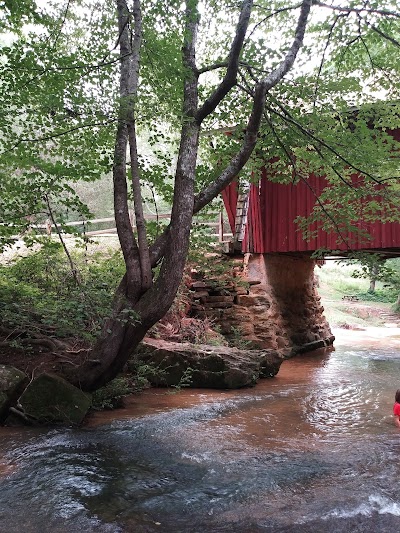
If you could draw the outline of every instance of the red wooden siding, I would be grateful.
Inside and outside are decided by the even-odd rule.
[[[227,214],[232,233],[235,234],[235,225],[236,209],[238,198],[238,184],[235,180],[227,187],[222,191],[222,196]]]
[[[383,224],[378,221],[371,223],[360,220],[355,225],[370,236],[369,241],[362,235],[341,232],[342,239],[335,233],[326,233],[314,225],[309,229],[317,230],[315,236],[308,241],[304,240],[298,226],[294,221],[299,216],[308,217],[313,209],[316,199],[327,185],[326,179],[311,174],[306,183],[301,181],[295,185],[283,185],[269,181],[265,169],[262,169],[260,183],[252,184],[250,188],[245,236],[242,246],[243,252],[266,253],[312,252],[319,249],[337,250],[400,249],[400,223],[389,223]],[[235,224],[236,208],[238,197],[238,182],[234,182],[222,192],[222,194],[232,232],[235,234]],[[387,133],[400,143],[400,128],[393,130],[387,130]],[[353,175],[353,184],[362,183],[361,176]],[[335,221],[340,226],[340,219]]]
[[[266,179],[264,170],[264,177],[260,182],[259,189],[263,235],[255,244],[253,251],[257,253],[288,252],[311,252],[319,249],[340,250],[352,250],[393,248],[400,247],[400,223],[367,222],[359,221],[356,225],[363,231],[370,235],[371,239],[367,240],[362,234],[342,233],[343,239],[336,233],[327,233],[318,228],[315,237],[308,241],[304,240],[298,226],[294,221],[299,216],[307,217],[313,209],[316,199],[316,195],[319,196],[326,185],[326,181],[322,178],[312,175],[307,179],[307,184],[302,181],[295,185],[283,185],[271,182]],[[318,226],[312,225],[310,230],[316,230]],[[340,219],[335,221],[340,225]]]
[[[246,233],[242,248],[243,252],[265,253],[312,252],[319,249],[338,250],[356,250],[400,248],[400,223],[389,223],[383,224],[378,221],[373,223],[368,223],[361,221],[357,223],[358,227],[370,235],[370,241],[356,234],[344,233],[345,241],[338,239],[338,235],[334,233],[327,233],[319,229],[315,237],[308,241],[304,240],[298,226],[294,221],[299,216],[307,217],[311,212],[317,199],[326,185],[325,179],[311,175],[305,184],[304,180],[295,185],[285,185],[269,182],[264,168],[260,182],[251,186],[250,190]],[[235,212],[237,197],[237,188],[235,184],[236,198],[234,192],[229,193],[225,192],[224,199],[226,206],[229,202],[228,215]]]

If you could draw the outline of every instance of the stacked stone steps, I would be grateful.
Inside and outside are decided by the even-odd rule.
[[[205,279],[193,281],[189,287],[192,293],[192,303],[190,313],[193,317],[210,320],[218,327],[220,332],[228,338],[240,336],[242,340],[255,347],[280,349],[285,343],[277,343],[275,335],[266,334],[265,321],[267,314],[269,319],[274,318],[270,311],[270,299],[268,295],[268,287],[262,285],[260,280],[245,280],[238,275],[238,278],[224,279]]]
[[[195,281],[191,283],[189,288],[192,292],[193,303],[191,308],[193,313],[197,314],[199,313],[204,316],[204,311],[208,309],[224,309],[231,308],[235,304],[241,305],[244,296],[248,296],[252,286],[260,284],[260,281],[252,281],[240,284],[225,282],[222,283],[216,280],[210,280],[208,281]]]

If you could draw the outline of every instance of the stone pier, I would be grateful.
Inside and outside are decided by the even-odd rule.
[[[332,344],[334,339],[328,323],[325,319],[314,279],[314,269],[316,262],[307,256],[295,257],[279,255],[247,254],[243,260],[239,282],[237,277],[232,280],[219,280],[219,284],[204,281],[204,286],[198,283],[194,290],[193,315],[210,318],[219,328],[222,334],[228,337],[236,336],[255,348],[268,349],[279,349],[293,354],[307,351]]]

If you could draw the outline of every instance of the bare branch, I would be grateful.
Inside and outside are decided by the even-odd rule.
[[[80,287],[81,283],[78,272],[63,238],[59,227],[55,219],[48,195],[46,194],[44,197],[48,209],[48,213],[50,217],[51,221],[55,228],[59,239],[63,248],[67,258],[70,265],[71,272],[76,283]]]
[[[199,75],[215,70],[222,68],[227,68],[228,66],[228,62],[224,61],[226,62],[219,62],[197,70],[198,75]]]
[[[43,75],[49,72],[58,72],[74,70],[87,70],[86,74],[92,70],[96,70],[119,62],[125,57],[120,55],[119,56],[109,61],[102,61],[98,63],[92,64],[83,64],[79,65],[63,66],[53,65],[52,67],[40,68],[25,68],[21,67],[12,69],[13,72],[17,71],[30,72],[36,72],[40,75]]]
[[[299,174],[297,170],[295,157],[294,156],[286,146],[281,139],[276,131],[276,129],[271,119],[268,114],[264,111],[264,117],[268,124],[276,140],[281,148],[285,154],[289,162],[292,167],[296,177],[297,176],[300,175]]]
[[[343,234],[338,224],[333,216],[329,213],[318,195],[312,187],[308,180],[301,176],[300,175],[300,179],[304,182],[307,187],[312,193],[321,209],[326,216],[331,222],[342,243],[346,246],[347,250],[350,251],[351,249],[349,245],[348,240]]]
[[[341,7],[328,4],[315,0],[313,4],[322,7],[336,11],[347,13],[360,13],[375,14],[384,16],[388,16],[398,18],[400,18],[400,13],[392,11],[382,9],[366,8],[368,7],[359,8]]]
[[[246,41],[250,41],[249,40],[256,30],[263,24],[271,18],[283,12],[285,12],[298,9],[302,6],[302,3],[300,3],[294,6],[289,6],[278,9],[273,12],[270,13],[260,21],[256,24],[250,33]],[[264,9],[262,7],[255,4],[254,7],[258,7],[262,9]]]
[[[228,62],[224,61],[226,62],[221,62],[210,65],[197,70],[198,75],[199,75],[215,70],[222,68],[226,68],[228,66]],[[239,66],[243,66],[259,72],[266,73],[267,71],[241,60],[239,60]]]
[[[83,124],[77,126],[60,132],[39,137],[35,138],[20,138],[14,145],[0,153],[0,155],[13,151],[16,148],[23,143],[33,143],[46,141],[55,139],[82,129],[88,128],[92,127],[103,126],[117,122],[118,119],[111,119],[106,121]]]
[[[327,37],[323,53],[320,64],[318,70],[317,77],[315,85],[314,93],[313,108],[314,106],[315,108],[317,95],[319,87],[319,82],[324,64],[325,62],[325,58],[327,50],[329,46],[332,35],[335,27],[339,19],[346,15],[338,15],[335,19],[331,26],[329,30],[328,37]]]
[[[352,164],[348,159],[343,156],[336,150],[328,144],[322,139],[316,136],[310,131],[304,127],[292,117],[292,115],[280,104],[276,101],[276,105],[281,109],[284,114],[283,115],[273,108],[269,108],[271,112],[279,116],[284,120],[296,126],[303,134],[317,143],[312,145],[315,147],[319,144],[321,145],[337,157],[350,168],[351,168],[357,172],[366,176],[374,182],[378,184],[382,182],[381,181],[367,172]],[[338,176],[342,180],[344,179],[339,173]],[[350,185],[346,180],[345,181],[346,185]]]
[[[400,48],[400,41],[397,40],[391,36],[385,33],[381,30],[375,26],[370,24],[367,22],[365,23],[375,32],[386,40],[390,42],[395,46],[399,48]]]
[[[68,0],[67,3],[58,31],[55,39],[53,45],[53,50],[56,46],[61,33],[62,29],[65,24],[69,9],[70,8],[71,0]]]

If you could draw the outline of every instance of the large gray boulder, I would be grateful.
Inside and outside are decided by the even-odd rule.
[[[60,377],[55,375],[47,374],[42,374],[29,384],[19,399],[18,404],[18,410],[13,410],[15,415],[19,415],[22,421],[30,422],[36,424],[52,424],[75,425],[80,424],[84,418],[91,405],[91,395],[83,392]]]
[[[19,395],[22,391],[28,380],[27,374],[11,366],[0,365],[0,424],[7,415],[10,407],[17,399]]]
[[[196,345],[188,343],[176,343],[153,339],[146,339],[139,347],[136,353],[136,357],[139,362],[149,367],[146,376],[150,383],[159,386],[177,386],[182,385],[203,388],[232,389],[255,385],[259,378],[276,376],[284,357],[282,353],[272,350],[243,350],[222,346]]]

